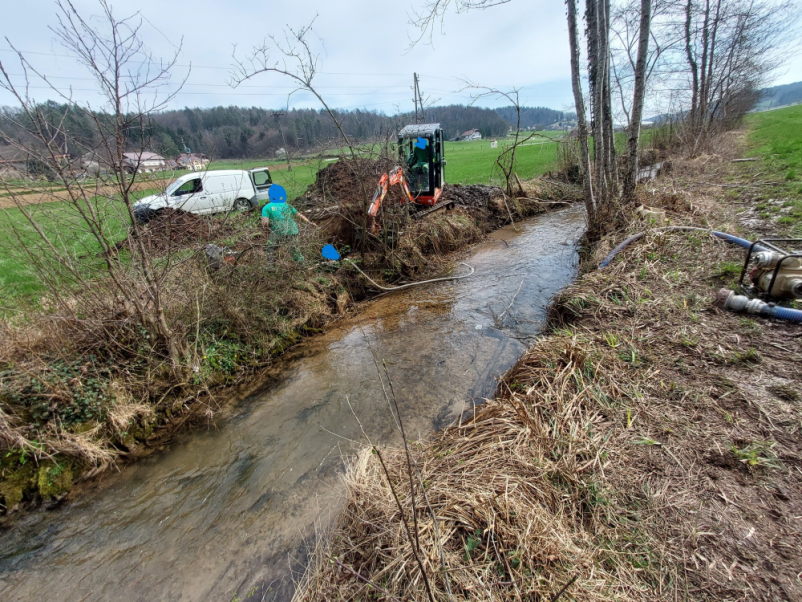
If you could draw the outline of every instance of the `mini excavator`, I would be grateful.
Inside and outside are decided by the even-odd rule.
[[[377,219],[383,202],[390,186],[398,185],[402,188],[404,195],[403,203],[409,203],[410,209],[416,210],[412,217],[421,218],[438,210],[454,208],[454,201],[440,201],[444,182],[444,169],[445,165],[443,132],[439,123],[433,124],[412,124],[406,126],[398,132],[398,148],[400,165],[382,175],[368,210],[369,227],[374,234],[379,231],[380,225]]]

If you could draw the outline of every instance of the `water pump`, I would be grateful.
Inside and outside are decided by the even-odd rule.
[[[780,299],[786,299],[793,298],[802,299],[802,253],[798,250],[787,250],[780,247],[778,243],[795,245],[795,249],[802,243],[802,239],[765,239],[756,241],[750,246],[742,271],[739,284],[745,291],[761,297]],[[751,288],[744,285],[747,273],[751,282]],[[757,247],[759,252],[753,252]],[[752,263],[752,270],[748,269]]]

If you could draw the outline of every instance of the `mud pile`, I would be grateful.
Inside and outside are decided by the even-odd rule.
[[[372,198],[381,176],[398,165],[389,158],[372,159],[361,158],[356,160],[350,159],[341,159],[327,166],[319,171],[315,181],[298,201],[301,206],[312,208],[318,208],[333,205],[363,205],[365,201],[365,195]],[[386,198],[390,201],[403,199],[400,187],[391,187]]]
[[[368,197],[372,197],[382,175],[397,167],[397,162],[389,158],[371,159],[364,158],[359,160],[341,159],[329,165],[318,172],[316,180],[298,201],[303,206],[310,208],[317,208],[335,205],[347,205],[360,204],[363,200],[363,190],[359,183],[361,178]],[[443,189],[442,200],[455,202],[462,207],[485,209],[495,200],[503,197],[503,190],[497,186],[477,185],[446,184]],[[389,204],[395,201],[401,202],[405,199],[400,187],[389,187],[385,203]]]
[[[441,198],[442,201],[453,201],[459,205],[470,208],[487,208],[494,200],[503,198],[503,191],[500,187],[487,185],[477,185],[445,184],[443,190]]]
[[[230,236],[241,230],[241,216],[237,214],[230,214],[227,219],[209,219],[200,215],[179,211],[168,207],[157,211],[153,217],[144,225],[139,230],[141,238],[148,250],[157,253],[164,253],[186,247],[199,247],[215,240]],[[129,236],[128,244],[132,243]]]

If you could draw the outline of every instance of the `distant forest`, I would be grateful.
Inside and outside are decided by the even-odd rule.
[[[160,113],[152,117],[152,150],[172,159],[187,148],[193,152],[204,153],[214,159],[262,158],[274,157],[277,150],[285,146],[277,121],[271,110],[261,108],[216,107],[206,109],[188,108]],[[458,105],[427,107],[425,114],[426,122],[440,122],[448,139],[453,139],[467,130],[478,129],[484,137],[504,136],[517,120],[514,107],[491,109]],[[293,153],[317,150],[327,145],[342,146],[337,130],[326,112],[309,109],[292,109],[279,118],[288,150]],[[353,110],[337,112],[346,133],[357,141],[374,140],[393,136],[398,129],[414,121],[414,113],[389,116],[379,112]],[[72,109],[64,123],[71,141],[79,141],[78,148],[68,149],[74,156],[91,149],[99,144],[91,118]],[[541,107],[523,107],[521,118],[521,128],[545,127],[559,120],[573,118],[574,114]],[[24,138],[24,133],[14,122],[25,120],[21,113],[13,109],[4,109],[0,115],[0,129],[14,138]],[[66,107],[49,101],[39,106],[42,112],[52,114],[55,122]]]

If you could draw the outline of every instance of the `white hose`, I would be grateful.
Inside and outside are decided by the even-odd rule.
[[[435,282],[451,280],[457,280],[469,277],[475,272],[474,268],[466,263],[460,262],[460,265],[464,265],[470,269],[470,273],[458,276],[444,277],[417,282],[407,284],[394,287],[385,287],[377,283],[364,272],[350,259],[346,259],[343,261],[347,261],[369,281],[375,286],[381,290],[390,292]]]

